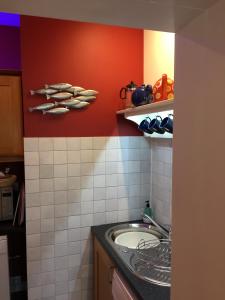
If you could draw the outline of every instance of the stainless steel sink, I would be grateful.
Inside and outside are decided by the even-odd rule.
[[[146,233],[150,236],[152,235],[156,237],[156,239],[160,239],[165,238],[157,229],[156,227],[148,224],[140,223],[141,224],[137,223],[131,224],[127,223],[125,224],[117,225],[111,228],[107,231],[105,236],[108,242],[114,247],[117,245],[116,240],[118,237],[119,236],[123,234],[132,232],[141,233]],[[125,246],[124,247],[125,248],[129,248],[129,246]],[[119,245],[121,247],[123,247],[123,246]],[[131,250],[133,248],[132,246]],[[137,246],[136,244],[136,246],[135,249]]]
[[[114,250],[130,270],[137,276],[142,279],[155,284],[163,286],[170,286],[170,272],[171,274],[170,262],[171,252],[170,241],[164,239],[166,238],[162,233],[158,231],[156,227],[152,225],[139,223],[133,223],[131,224],[128,223],[114,226],[107,230],[105,237],[108,242]],[[137,243],[136,247],[127,247],[116,242],[117,238],[122,235],[129,232],[141,233],[145,233],[157,240],[157,244],[151,240],[146,240],[142,239]],[[145,236],[148,238],[148,235]]]

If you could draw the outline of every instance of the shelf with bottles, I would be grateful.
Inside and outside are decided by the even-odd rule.
[[[118,111],[117,112],[118,115],[124,115],[125,118],[134,122],[139,125],[146,117],[150,117],[150,119],[154,119],[158,115],[163,119],[169,115],[170,114],[174,114],[173,111],[174,103],[174,99],[169,99],[171,100],[166,100],[153,103],[126,109]],[[156,133],[150,134],[144,133],[145,136],[148,136],[154,138],[172,138],[173,136],[174,135],[168,132],[163,133],[165,134],[160,134]]]

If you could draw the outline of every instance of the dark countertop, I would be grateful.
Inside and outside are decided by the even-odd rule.
[[[124,263],[110,245],[105,238],[105,232],[111,227],[122,223],[102,225],[96,226],[92,226],[92,233],[97,239],[105,250],[109,256],[113,261],[135,294],[140,300],[170,300],[170,288],[166,287],[158,286],[147,282],[138,278],[128,269]]]

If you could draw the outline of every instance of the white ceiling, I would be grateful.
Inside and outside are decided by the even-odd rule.
[[[100,23],[117,25],[155,30],[175,32],[178,30],[210,6],[219,0],[112,0],[41,0],[22,0],[18,1],[0,0],[0,11],[16,13],[28,15],[48,17],[60,19],[95,22]]]

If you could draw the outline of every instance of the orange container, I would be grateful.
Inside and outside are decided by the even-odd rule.
[[[166,76],[168,75],[167,74],[163,74],[161,78],[157,81],[153,87],[153,102],[156,102],[164,100],[174,99],[174,81]]]

